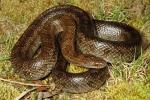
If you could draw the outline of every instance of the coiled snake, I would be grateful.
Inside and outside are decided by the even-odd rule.
[[[57,86],[63,86],[62,90],[66,92],[79,93],[91,91],[100,88],[105,82],[109,77],[108,68],[108,62],[111,63],[114,61],[121,61],[130,62],[140,54],[141,37],[138,31],[128,25],[117,22],[99,20],[95,20],[90,17],[85,11],[75,6],[69,5],[60,5],[62,6],[57,6],[49,9],[44,12],[37,17],[27,29],[21,37],[17,42],[13,48],[11,54],[11,61],[14,67],[15,72],[19,74],[22,77],[28,80],[38,80],[47,76],[51,74],[54,81]],[[80,73],[70,73],[66,71],[66,66],[68,63],[72,63],[78,66],[82,66],[90,69],[86,72]]]

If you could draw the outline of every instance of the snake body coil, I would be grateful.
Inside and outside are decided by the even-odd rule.
[[[86,92],[94,90],[100,88],[105,82],[109,78],[108,67],[108,62],[111,63],[115,61],[120,61],[131,62],[134,58],[138,56],[140,51],[141,38],[138,31],[131,27],[122,23],[98,20],[94,20],[83,10],[77,7],[69,5],[65,5],[61,6],[57,6],[47,10],[37,17],[24,33],[14,46],[11,53],[11,61],[13,65],[16,72],[22,77],[28,80],[37,80],[45,77],[51,73],[53,79],[57,86],[60,87],[62,86],[62,90],[67,92],[78,93]],[[66,72],[66,66],[68,63],[72,63],[78,66],[82,66],[90,69],[86,72],[75,74]]]

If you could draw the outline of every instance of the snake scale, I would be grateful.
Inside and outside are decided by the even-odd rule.
[[[15,72],[25,79],[28,80],[38,80],[43,78],[51,74],[56,86],[62,86],[62,91],[74,93],[79,93],[91,91],[100,88],[105,82],[109,77],[108,67],[108,63],[113,63],[111,62],[118,61],[131,62],[133,59],[138,57],[140,53],[141,37],[138,31],[131,27],[125,24],[118,22],[98,20],[93,19],[89,14],[80,8],[70,5],[60,5],[51,8],[45,11],[37,17],[25,31],[18,41],[17,41],[12,50],[11,55],[11,61],[14,68]],[[79,66],[85,67],[89,69],[88,71],[80,73],[70,73],[66,71],[66,66],[70,63]]]

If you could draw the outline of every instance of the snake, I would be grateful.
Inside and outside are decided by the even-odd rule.
[[[80,8],[76,6],[70,5],[59,5],[48,9],[39,15],[28,27],[17,41],[12,49],[11,54],[11,62],[13,66],[15,72],[21,77],[27,80],[39,80],[51,75],[58,89],[61,89],[61,91],[73,93],[80,93],[92,91],[101,87],[107,80],[110,76],[108,68],[110,63],[117,61],[126,62],[131,62],[135,59],[140,55],[141,42],[142,42],[141,36],[138,30],[126,24],[120,22],[100,20],[97,20],[91,17],[87,12]],[[81,73],[71,73],[66,70],[67,65],[71,63],[75,65],[84,67],[89,70]]]

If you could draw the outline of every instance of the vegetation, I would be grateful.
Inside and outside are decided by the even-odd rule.
[[[97,19],[106,20],[110,20],[122,22],[126,23],[134,27],[140,31],[143,37],[143,39],[146,43],[150,42],[150,16],[149,18],[150,10],[150,0],[0,0],[0,77],[1,77],[13,80],[22,80],[14,73],[9,59],[10,52],[13,46],[17,40],[28,26],[33,20],[37,16],[46,9],[59,4],[70,4],[78,6],[87,11]],[[55,100],[103,100],[107,99],[112,100],[149,100],[150,96],[150,48],[148,48],[139,58],[131,63],[125,63],[113,64],[113,68],[110,71],[111,77],[106,84],[102,89],[87,93],[77,94],[63,93],[54,97]],[[12,84],[0,81],[0,100],[12,100],[25,90],[26,90],[26,87]],[[33,93],[27,97],[31,100],[36,100],[35,93]],[[76,66],[71,69],[76,69]]]

